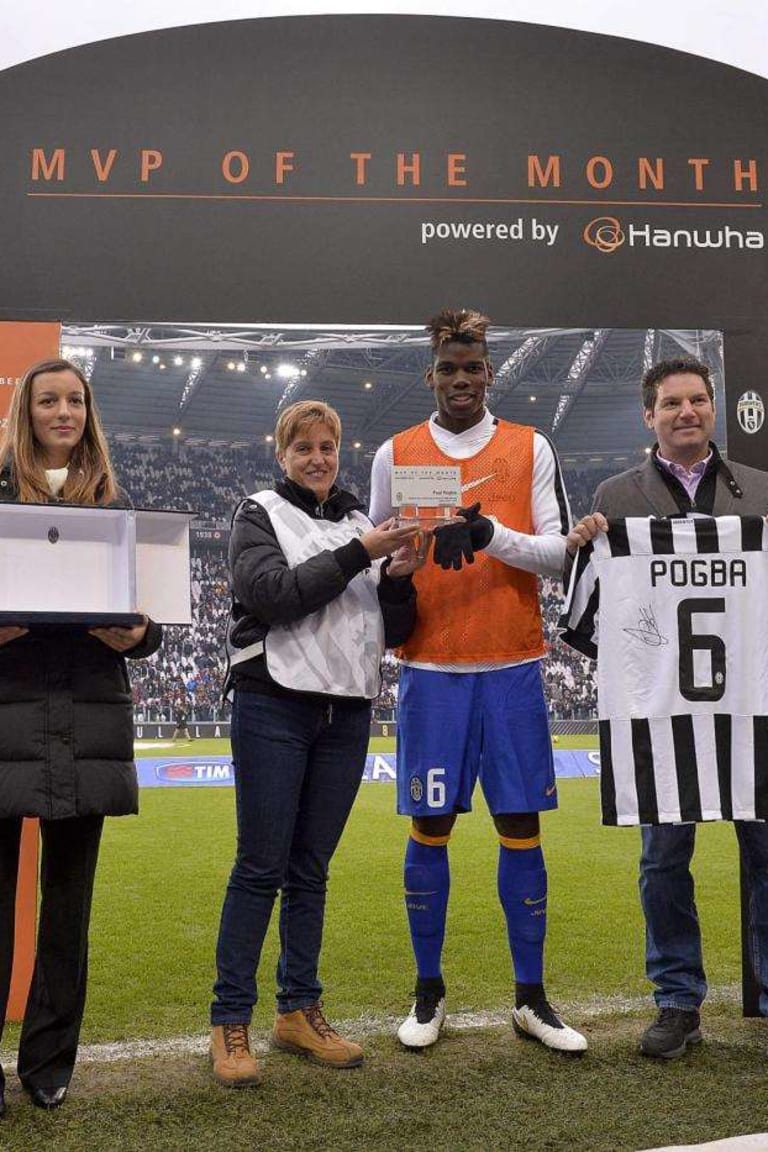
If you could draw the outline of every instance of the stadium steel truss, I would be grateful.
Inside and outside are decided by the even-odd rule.
[[[247,445],[270,436],[278,410],[295,399],[319,397],[334,405],[343,419],[345,448],[360,462],[395,431],[424,419],[433,408],[424,377],[429,351],[423,328],[189,327],[158,325],[66,325],[62,342],[66,353],[86,368],[108,430],[123,440],[157,441],[173,436],[194,444]],[[587,466],[597,462],[626,467],[641,456],[649,441],[640,413],[639,382],[644,370],[656,360],[694,354],[711,367],[718,392],[723,393],[723,334],[713,330],[492,328],[489,338],[496,376],[488,404],[499,417],[539,427],[552,437],[566,466]]]

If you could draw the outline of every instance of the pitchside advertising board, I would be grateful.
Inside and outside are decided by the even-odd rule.
[[[174,787],[225,787],[234,785],[234,773],[230,757],[219,756],[176,758],[143,758],[136,761],[139,784],[141,788]],[[556,778],[590,778],[600,775],[600,753],[594,752],[556,750],[554,754]],[[362,778],[365,783],[393,783],[396,778],[395,755],[388,753],[367,755]]]
[[[400,16],[328,16],[251,20],[150,32],[71,49],[0,72],[0,248],[3,254],[0,315],[17,320],[414,324],[444,304],[479,306],[506,326],[719,327],[725,335],[729,449],[733,457],[760,466],[768,459],[765,365],[768,360],[765,181],[767,80],[722,64],[645,44],[567,30],[507,22]]]

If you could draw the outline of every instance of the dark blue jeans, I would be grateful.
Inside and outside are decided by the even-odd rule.
[[[639,885],[646,926],[646,970],[648,978],[657,986],[654,995],[658,1007],[698,1008],[706,997],[707,985],[703,964],[700,929],[694,898],[694,883],[689,867],[695,844],[695,824],[643,827]],[[768,823],[735,820],[734,825],[740,848],[749,891],[750,948],[754,973],[760,987],[759,1012],[768,1017]]]
[[[317,972],[321,945],[329,862],[341,836],[362,778],[370,731],[370,708],[337,701],[330,707],[296,697],[276,697],[236,691],[233,706],[231,732],[235,778],[237,818],[237,855],[225,896],[217,948],[217,978],[211,1010],[212,1024],[249,1022],[257,999],[256,972],[276,896],[280,890],[280,956],[277,969],[278,1011],[287,1012],[316,1003],[322,992]]]

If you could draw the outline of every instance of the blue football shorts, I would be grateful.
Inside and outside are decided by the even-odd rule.
[[[470,811],[475,782],[479,779],[491,814],[534,812],[558,807],[551,740],[538,660],[521,665],[474,673],[452,673],[401,666],[398,699],[397,744],[397,780],[398,812],[417,818]]]

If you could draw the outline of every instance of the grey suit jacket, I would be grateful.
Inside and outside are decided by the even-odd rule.
[[[679,515],[679,511],[672,494],[650,457],[646,462],[602,482],[595,491],[591,512],[600,511],[608,518]],[[743,492],[743,497],[735,498],[720,470],[717,474],[713,515],[768,515],[768,473],[728,461],[728,467]]]

